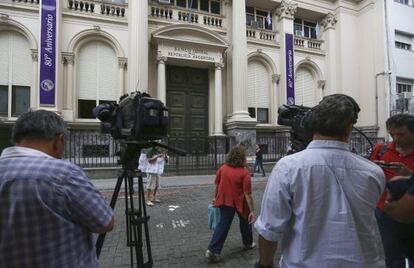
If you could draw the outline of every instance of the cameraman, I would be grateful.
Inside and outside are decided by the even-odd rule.
[[[384,171],[387,181],[391,180],[394,176],[401,175],[406,176],[411,174],[414,169],[414,116],[407,114],[398,114],[389,118],[386,122],[387,129],[393,140],[392,142],[383,144],[377,144],[370,159],[377,162],[384,162],[398,164],[401,167],[393,168],[385,168]],[[410,211],[409,215],[405,215],[410,205],[410,200],[412,196],[408,193],[399,201],[390,203],[389,207],[384,211],[386,196],[386,192],[384,192],[379,201],[375,212],[380,230],[385,252],[387,268],[396,268],[405,267],[405,258],[409,257],[406,253],[406,241],[408,234],[403,231],[407,230],[407,225],[401,222],[408,222],[404,218],[411,218],[414,212]],[[414,256],[410,257],[410,268],[414,268]]]
[[[311,112],[306,122],[313,131],[313,141],[302,151],[282,158],[276,165],[271,174],[263,197],[260,214],[254,226],[259,234],[259,261],[255,267],[273,267],[274,254],[280,241],[282,256],[281,254],[280,267],[329,268],[337,267],[376,268],[384,266],[381,242],[374,214],[375,206],[384,188],[385,180],[382,170],[370,161],[350,152],[348,142],[360,110],[357,103],[350,97],[342,94],[336,94],[325,97]]]
[[[55,113],[43,110],[37,110],[22,114],[15,123],[12,134],[12,139],[16,146],[7,148],[3,151],[0,158],[0,267],[14,268],[29,267],[99,267],[97,260],[92,233],[102,233],[111,231],[114,225],[113,213],[103,197],[92,184],[81,169],[70,162],[61,160],[64,150],[64,138],[65,128],[63,120]]]

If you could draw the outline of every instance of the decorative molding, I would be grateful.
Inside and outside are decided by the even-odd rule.
[[[62,52],[62,63],[64,64],[68,64],[73,65],[74,63],[74,53],[68,52]]]
[[[100,31],[101,29],[99,25],[94,25],[93,28],[95,31]]]
[[[281,5],[277,8],[275,14],[279,17],[279,21],[284,18],[293,20],[296,12],[297,6],[297,4],[293,4],[293,3],[282,0]]]
[[[329,13],[322,19],[321,23],[321,27],[323,31],[325,31],[329,29],[335,29],[335,26],[338,20],[334,14],[333,13]]]
[[[167,63],[168,57],[160,55],[158,55],[157,58],[157,64],[163,63],[164,65],[166,61]]]
[[[318,88],[321,88],[323,90],[324,89],[326,84],[326,80],[318,80],[317,82]]]
[[[273,74],[272,77],[272,83],[274,83],[279,84],[280,78],[281,77],[280,74]]]
[[[7,22],[9,19],[9,15],[7,14],[1,13],[0,16],[0,22],[7,23]]]
[[[118,62],[119,68],[121,68],[122,70],[122,68],[126,69],[127,67],[128,59],[124,57],[118,57]]]
[[[230,6],[231,5],[231,1],[229,0],[225,0],[224,3],[224,5]]]
[[[224,66],[224,64],[220,62],[215,62],[214,64],[216,69],[222,69]]]
[[[38,53],[37,49],[31,49],[31,56],[33,61],[36,62],[38,61]]]

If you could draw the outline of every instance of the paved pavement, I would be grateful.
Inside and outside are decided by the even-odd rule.
[[[207,246],[212,235],[212,231],[207,228],[207,206],[211,201],[214,191],[214,175],[200,176],[163,177],[161,181],[162,187],[159,193],[161,203],[151,207],[147,207],[147,213],[150,217],[149,230],[154,267],[253,267],[258,257],[258,248],[247,251],[242,250],[242,243],[238,225],[238,219],[234,219],[233,223],[222,252],[223,261],[218,264],[210,264],[204,256]],[[125,267],[130,267],[130,251],[126,244],[125,205],[125,199],[121,193],[115,209],[116,223],[114,230],[107,234],[99,261],[102,268]],[[253,177],[253,194],[256,212],[260,211],[260,205],[267,178],[261,177]],[[112,195],[112,190],[116,182],[116,178],[111,180],[98,180],[93,182],[109,199]],[[257,234],[254,232],[254,239],[257,244]],[[147,255],[144,250],[144,260],[147,261]]]

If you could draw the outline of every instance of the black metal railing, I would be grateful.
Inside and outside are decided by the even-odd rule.
[[[119,158],[118,153],[120,148],[119,143],[112,138],[109,134],[92,134],[79,132],[81,133],[71,133],[65,136],[65,147],[64,158],[84,168],[109,167],[115,167],[119,166],[118,162]]]
[[[199,174],[211,172],[215,172],[219,166],[225,162],[225,156],[229,150],[235,143],[233,137],[221,136],[203,137],[185,136],[164,138],[162,143],[188,152],[186,156],[180,156],[169,151],[170,159],[169,164],[165,166],[165,172],[172,174]],[[84,168],[116,167],[120,167],[119,158],[120,143],[107,134],[85,133],[71,133],[66,136],[64,158]],[[263,152],[263,158],[264,162],[276,162],[287,154],[289,143],[289,136],[263,135],[258,134],[256,137],[256,142],[261,145]],[[366,156],[370,151],[370,145],[367,139],[359,135],[353,135],[349,142],[351,150],[358,154]],[[384,141],[384,138],[370,137],[370,141],[374,144]]]

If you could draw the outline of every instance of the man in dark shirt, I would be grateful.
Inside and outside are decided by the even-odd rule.
[[[254,167],[251,176],[254,176],[254,174],[256,171],[257,166],[259,169],[258,171],[262,170],[263,177],[264,175],[265,177],[265,172],[263,166],[263,154],[261,148],[259,144],[256,144],[256,155]]]

